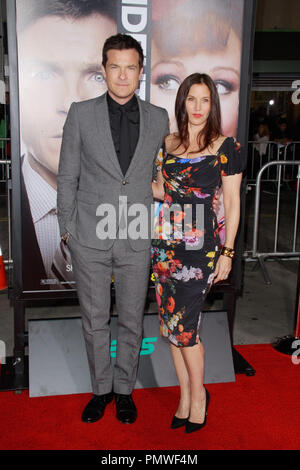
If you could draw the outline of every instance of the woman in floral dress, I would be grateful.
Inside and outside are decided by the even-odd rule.
[[[204,351],[199,335],[199,329],[203,304],[212,284],[227,278],[231,269],[234,252],[234,242],[239,223],[240,209],[240,185],[245,162],[239,145],[233,137],[224,137],[221,133],[221,123],[219,97],[214,83],[208,75],[195,73],[185,79],[178,90],[175,106],[178,132],[167,136],[164,147],[160,152],[156,160],[157,178],[153,185],[154,198],[163,200],[155,222],[152,250],[152,259],[160,323],[161,334],[169,339],[173,359],[181,391],[180,402],[171,423],[172,429],[184,426],[187,433],[200,429],[205,425],[209,394],[203,385]],[[213,209],[213,200],[216,190],[223,185],[226,225],[226,237],[224,247],[220,248],[216,215]]]

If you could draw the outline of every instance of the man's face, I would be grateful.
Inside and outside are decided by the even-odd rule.
[[[105,17],[96,14],[82,19],[65,19],[54,16],[43,17],[28,27],[21,33],[19,41],[20,109],[22,139],[31,160],[35,166],[41,169],[40,173],[44,175],[51,174],[57,176],[63,127],[70,106],[73,101],[80,101],[96,97],[106,91],[106,84],[101,72],[101,52],[104,42],[107,37],[116,33],[116,26],[114,22]]]
[[[142,74],[143,69],[139,68],[139,53],[134,49],[116,50],[112,49],[107,51],[107,62],[105,68],[102,65],[102,71],[106,80],[108,91],[111,97],[120,104],[125,104],[133,95],[138,86],[139,80]]]

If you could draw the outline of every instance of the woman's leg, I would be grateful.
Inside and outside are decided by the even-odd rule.
[[[176,372],[180,387],[180,400],[175,416],[179,418],[183,419],[188,417],[190,412],[190,382],[188,373],[182,353],[182,348],[178,347],[171,343],[170,344],[171,352]]]
[[[185,364],[185,368],[188,374],[190,386],[190,412],[189,421],[196,423],[202,423],[205,418],[205,403],[206,399],[205,390],[203,385],[204,367],[204,349],[202,343],[200,342],[191,347],[182,347],[181,350],[183,359]]]

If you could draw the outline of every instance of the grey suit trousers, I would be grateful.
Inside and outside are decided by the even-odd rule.
[[[137,252],[132,250],[127,240],[116,239],[110,250],[100,250],[82,246],[72,235],[68,243],[71,252],[74,277],[76,281],[79,301],[81,309],[83,332],[85,340],[92,385],[93,394],[107,394],[113,389],[115,393],[130,394],[135,386],[142,335],[142,328],[145,302],[149,283],[150,249]],[[113,368],[111,361],[110,354],[111,337],[109,324],[110,320],[111,287],[112,275],[114,280],[118,332],[117,333],[117,348],[116,361]]]

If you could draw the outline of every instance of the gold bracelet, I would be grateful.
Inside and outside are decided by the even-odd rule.
[[[235,252],[235,250],[231,248],[225,247],[226,246],[222,247],[221,251],[221,255],[228,256],[226,257],[234,258]]]

